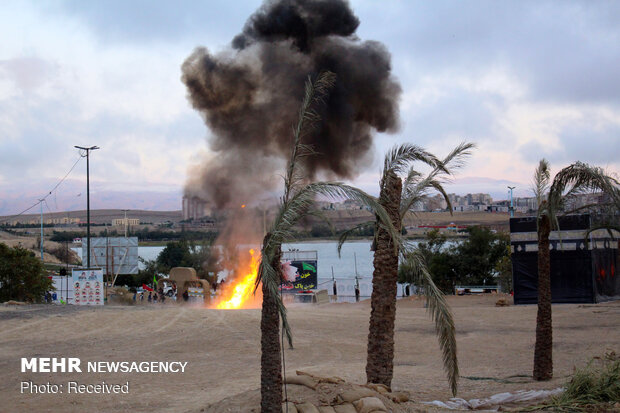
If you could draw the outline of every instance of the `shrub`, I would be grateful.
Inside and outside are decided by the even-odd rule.
[[[52,282],[46,275],[42,262],[36,257],[34,253],[21,247],[10,248],[4,244],[0,243],[0,301],[4,301],[13,300],[31,302],[41,302],[45,293],[53,289]]]
[[[535,410],[549,410],[564,412],[600,412],[613,410],[614,404],[620,401],[620,358],[613,352],[609,352],[603,357],[594,358],[584,368],[576,370],[571,379],[567,382],[563,393],[551,399],[549,403],[540,406],[536,406]]]

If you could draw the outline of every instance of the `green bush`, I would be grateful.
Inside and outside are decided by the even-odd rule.
[[[467,229],[469,236],[464,240],[448,242],[448,237],[437,230],[430,231],[427,235],[426,242],[420,242],[417,247],[418,250],[424,258],[434,282],[445,294],[453,294],[455,285],[494,285],[497,281],[498,269],[497,265],[508,254],[509,242],[508,236],[500,233],[496,233],[485,227],[474,226]],[[406,267],[400,266],[398,283],[415,283],[416,277]],[[504,271],[504,277],[512,277],[507,272],[506,266],[510,267],[510,262],[505,260],[500,270]]]
[[[30,302],[41,302],[45,293],[54,289],[52,285],[52,280],[47,277],[42,262],[36,257],[34,253],[21,247],[10,248],[4,244],[0,243],[0,301],[5,301],[12,300]]]

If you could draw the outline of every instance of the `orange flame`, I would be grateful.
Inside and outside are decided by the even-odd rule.
[[[255,256],[255,251],[250,248],[250,263],[245,275],[224,289],[222,298],[214,308],[221,309],[255,308],[253,296],[256,280],[258,273],[259,260]]]
[[[243,204],[242,203],[241,208],[245,208],[246,206],[247,205]]]

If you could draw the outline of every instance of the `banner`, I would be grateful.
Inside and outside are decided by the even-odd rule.
[[[72,279],[74,294],[73,304],[78,305],[104,305],[104,294],[103,269],[72,269]]]
[[[307,290],[317,289],[318,280],[317,271],[317,260],[307,261],[285,261],[283,264],[283,269],[288,281],[282,287],[283,290],[289,292],[297,292]]]

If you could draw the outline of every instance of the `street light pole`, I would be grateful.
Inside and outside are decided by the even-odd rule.
[[[513,217],[514,217],[513,197],[513,189],[517,188],[513,186],[508,186],[508,187],[510,190],[510,216]]]
[[[100,149],[99,147],[95,146],[88,147],[74,146],[76,148],[86,151],[87,165],[87,268],[90,269],[90,208],[89,187],[89,151],[93,150]]]

